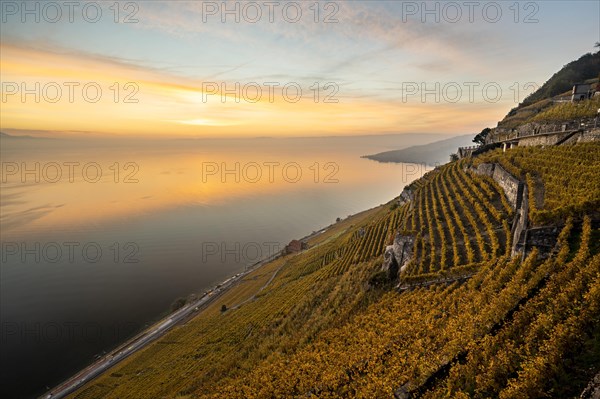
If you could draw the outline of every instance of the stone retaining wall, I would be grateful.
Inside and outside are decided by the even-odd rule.
[[[470,169],[477,174],[490,176],[499,184],[515,212],[511,228],[512,240],[512,257],[521,254],[524,258],[529,254],[534,247],[538,247],[541,259],[547,257],[555,245],[560,232],[560,228],[556,226],[542,227],[530,227],[528,218],[529,206],[528,186],[510,174],[499,164],[484,163],[475,168]]]
[[[499,164],[484,163],[472,170],[477,174],[490,176],[498,183],[503,190],[511,206],[516,210],[520,205],[520,200],[522,197],[522,192],[524,185],[523,183],[509,173]]]

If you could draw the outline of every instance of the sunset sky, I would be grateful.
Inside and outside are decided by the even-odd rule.
[[[592,50],[595,42],[600,40],[600,3],[596,1],[482,2],[321,1],[291,2],[170,2],[150,1],[128,2],[73,2],[72,9],[63,2],[7,2],[2,2],[1,41],[1,131],[14,134],[73,135],[81,134],[134,135],[167,137],[200,136],[301,136],[431,132],[453,134],[473,133],[494,124],[529,93],[567,63]]]

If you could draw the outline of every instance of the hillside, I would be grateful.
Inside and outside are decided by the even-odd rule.
[[[581,104],[561,103],[560,98],[570,98],[573,86],[577,83],[589,83],[597,90],[600,73],[600,51],[595,53],[588,53],[578,59],[569,63],[556,73],[538,89],[527,97],[524,101],[510,111],[498,124],[499,128],[511,129],[532,122],[564,121],[577,118],[594,117],[600,104],[598,99],[586,101]]]
[[[533,104],[539,101],[559,95],[566,92],[570,92],[574,83],[582,83],[588,80],[598,78],[600,71],[600,51],[595,53],[589,53],[584,55],[578,59],[567,64],[556,73],[537,90],[526,98],[520,106],[523,107]]]
[[[451,154],[455,152],[457,147],[467,146],[472,144],[472,135],[463,135],[439,141],[425,145],[420,145],[398,150],[388,151],[372,155],[366,155],[362,157],[380,162],[407,163],[411,163],[433,165],[439,165],[447,163]]]
[[[484,154],[474,161],[476,165],[486,162],[494,162],[499,164],[514,176],[528,183],[530,199],[530,217],[535,224],[553,223],[558,220],[563,221],[570,216],[576,217],[585,214],[594,215],[594,218],[600,218],[600,181],[598,172],[600,168],[600,160],[598,152],[598,143],[588,143],[575,146],[565,146],[551,147],[542,151],[534,147],[523,147],[512,149],[509,154],[504,154],[499,150]]]
[[[368,398],[489,398],[576,398],[600,369],[600,230],[592,206],[598,202],[600,143],[589,143],[549,150],[538,147],[527,148],[523,156],[498,152],[441,166],[409,186],[400,197],[380,207],[341,222],[309,242],[310,250],[283,257],[253,272],[210,308],[90,383],[70,398],[265,398],[269,397]],[[545,223],[553,223],[559,233],[554,249],[544,259],[536,248],[525,258],[511,256],[514,210],[496,180],[471,172],[479,164],[493,161],[507,166],[518,177],[533,175],[545,188],[536,195],[543,197],[543,205],[531,212],[546,210]],[[385,246],[403,240],[408,255],[401,269],[383,268]],[[568,179],[569,187],[583,187],[564,195],[561,179]],[[560,159],[561,167],[539,163],[545,159]],[[221,304],[226,304],[230,310],[219,312]]]

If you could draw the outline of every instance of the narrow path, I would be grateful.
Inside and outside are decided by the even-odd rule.
[[[275,271],[268,281],[259,289],[257,293],[253,295],[249,298],[242,302],[229,309],[231,310],[235,310],[247,303],[255,300],[257,295],[265,289],[267,288],[277,275],[282,268],[287,265],[287,260],[285,263],[275,270]]]

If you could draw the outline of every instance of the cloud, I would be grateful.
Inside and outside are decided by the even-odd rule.
[[[57,207],[46,204],[46,205],[39,206],[21,211],[7,213],[0,215],[0,223],[3,229],[9,230],[15,227],[21,227],[25,225],[33,222],[44,217],[52,212]]]
[[[0,207],[4,207],[8,206],[19,205],[25,204],[27,202],[19,198],[23,198],[24,192],[16,192],[14,193],[7,194],[3,193],[0,195]],[[5,185],[3,185],[3,190],[10,188]]]
[[[315,60],[324,55],[333,60],[330,68],[344,68],[370,61],[376,56],[389,52],[402,51],[408,57],[411,53],[436,57],[438,65],[444,62],[471,68],[482,68],[477,59],[472,59],[472,55],[495,41],[493,31],[476,24],[466,26],[429,20],[424,23],[417,18],[403,18],[402,4],[392,4],[388,2],[360,1],[344,2],[292,2],[301,6],[302,16],[298,22],[290,23],[283,10],[289,2],[280,2],[273,14],[273,22],[269,21],[268,7],[262,6],[263,15],[257,23],[249,23],[243,17],[244,2],[231,2],[227,3],[207,1],[179,2],[148,2],[140,11],[140,22],[139,27],[163,32],[178,37],[185,37],[193,42],[193,39],[206,40],[207,36],[225,40],[225,46],[236,44],[256,46],[257,42],[267,42],[272,51],[280,52],[298,49],[302,53],[313,52]],[[223,6],[232,9],[237,5],[240,10],[240,22],[235,22],[232,14],[226,15]],[[217,5],[216,14],[207,14],[206,9]],[[336,23],[323,23],[328,15],[332,15]],[[468,64],[463,63],[465,59],[470,59]]]
[[[50,104],[23,103],[17,100],[3,104],[3,128],[64,132],[73,131],[108,132],[116,134],[190,136],[239,136],[269,135],[354,134],[358,132],[398,131],[400,126],[403,131],[441,131],[438,125],[428,127],[411,120],[411,113],[415,119],[423,120],[422,112],[431,109],[424,103],[408,108],[400,102],[401,92],[394,88],[392,77],[398,76],[393,69],[395,45],[384,42],[380,47],[366,51],[366,57],[335,58],[323,62],[323,71],[309,69],[295,76],[290,70],[283,73],[267,65],[258,69],[259,73],[265,71],[265,82],[271,76],[282,83],[299,82],[303,87],[303,96],[298,103],[283,100],[283,84],[274,89],[275,101],[270,101],[267,88],[263,88],[263,96],[255,103],[243,100],[237,101],[227,94],[225,99],[219,92],[206,93],[202,79],[192,79],[155,68],[137,64],[131,60],[53,47],[44,50],[33,45],[1,42],[3,78],[16,81],[92,81],[101,83],[108,94],[114,82],[135,82],[138,86],[137,104],[127,104],[113,101],[111,96],[96,104],[88,104],[83,102]],[[337,104],[323,103],[324,97],[331,91],[322,90],[317,101],[313,97],[313,78],[322,85],[331,80],[338,83]],[[228,68],[224,63],[211,77],[217,77],[246,69],[249,63],[239,62]],[[249,82],[231,81],[225,76],[214,82],[220,88],[223,83],[228,88]],[[449,105],[439,111],[442,118],[458,106]],[[367,22],[370,16],[358,16],[360,25]],[[392,68],[390,74],[377,73],[380,68]],[[476,119],[461,111],[458,115],[471,121]],[[383,57],[389,57],[391,65],[383,65]],[[324,68],[328,63],[334,68]],[[385,32],[373,33],[374,37]],[[441,62],[434,57],[432,62]]]
[[[239,122],[223,120],[217,120],[204,118],[204,119],[181,120],[171,121],[186,125],[207,126],[235,126],[240,124]]]

